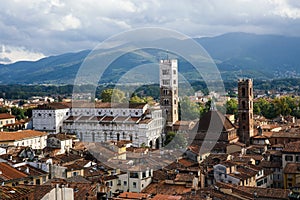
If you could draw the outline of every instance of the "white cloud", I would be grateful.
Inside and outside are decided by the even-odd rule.
[[[80,28],[81,24],[81,22],[78,18],[73,16],[72,14],[68,14],[68,15],[62,17],[61,20],[55,21],[52,22],[52,24],[51,28],[54,30],[61,31],[65,31],[71,29],[76,29]]]
[[[21,47],[9,46],[2,45],[2,48],[0,54],[0,63],[3,64],[7,64],[19,61],[25,61],[23,60],[32,61],[36,61],[46,56],[41,53],[35,52],[27,50],[25,47]]]
[[[134,28],[149,26],[162,27],[177,30],[192,37],[197,36],[206,36],[217,35],[233,31],[259,33],[260,34],[280,34],[300,36],[300,4],[298,0],[267,0],[263,1],[241,0],[222,1],[224,0],[180,1],[168,0],[164,1],[154,0],[145,1],[135,0],[113,0],[109,1],[101,0],[88,0],[84,1],[78,0],[43,0],[37,1],[31,0],[13,1],[14,0],[1,3],[0,22],[0,44],[8,44],[11,46],[23,46],[35,52],[40,52],[47,55],[94,48],[96,44],[113,35]]]

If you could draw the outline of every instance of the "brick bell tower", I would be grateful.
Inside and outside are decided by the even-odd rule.
[[[162,109],[165,116],[167,126],[172,126],[177,120],[178,122],[178,63],[176,59],[171,59],[173,60],[161,60],[159,65],[160,67],[160,104]]]
[[[238,116],[239,128],[238,133],[240,142],[244,143],[247,145],[251,144],[250,143],[250,138],[254,136],[254,132],[253,111],[253,84],[252,79],[240,79],[238,83]]]

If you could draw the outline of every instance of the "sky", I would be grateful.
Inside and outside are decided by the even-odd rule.
[[[192,37],[215,36],[230,32],[243,32],[261,34],[271,34],[293,36],[300,36],[300,0],[190,0],[149,0],[145,1],[137,0],[43,0],[0,0],[0,62],[5,64],[22,60],[36,60],[46,56],[78,51],[93,48],[102,41],[115,34],[136,28],[147,27],[160,27],[175,30]]]

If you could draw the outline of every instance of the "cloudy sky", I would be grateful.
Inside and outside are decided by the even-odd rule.
[[[175,30],[192,37],[213,36],[229,32],[245,32],[261,34],[276,34],[294,36],[300,36],[300,0],[294,0],[222,0],[201,0],[197,1],[153,0],[144,1],[138,0],[44,0],[0,0],[1,9],[0,16],[0,47],[0,63],[7,63],[22,60],[35,60],[45,56],[77,51],[94,48],[99,42],[117,33],[139,27],[161,27]]]

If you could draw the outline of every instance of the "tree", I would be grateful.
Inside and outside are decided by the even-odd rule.
[[[17,119],[18,120],[26,118],[25,117],[24,110],[20,108],[14,107],[11,108],[12,115],[15,115]]]
[[[9,112],[7,108],[4,107],[0,107],[0,113],[8,113]]]
[[[120,103],[125,101],[125,96],[124,92],[118,89],[106,89],[102,91],[101,96],[102,102],[109,102]]]
[[[184,133],[176,132],[178,133],[171,131],[166,134],[166,139],[164,143],[167,149],[168,148],[185,148],[187,144],[187,141],[185,135],[184,137]]]
[[[145,100],[144,99],[139,97],[135,94],[133,94],[133,95],[130,99],[130,103],[145,103]]]
[[[199,118],[202,113],[204,109],[201,104],[197,104],[193,102],[191,102],[189,98],[185,96],[186,97],[183,97],[179,104],[180,108],[179,110],[180,112],[180,119],[183,120],[190,120],[199,119]]]
[[[231,99],[227,101],[225,105],[226,109],[226,113],[229,114],[234,114],[236,117],[238,113],[238,101],[235,99]]]

